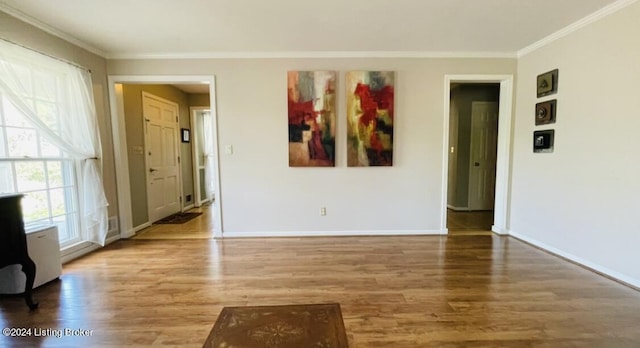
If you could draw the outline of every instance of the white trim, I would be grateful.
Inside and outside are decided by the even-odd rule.
[[[183,207],[182,212],[184,212],[194,208],[196,206],[193,204],[189,204],[191,205],[185,206]]]
[[[216,112],[215,92],[215,75],[155,75],[151,76],[133,75],[108,75],[110,105],[114,148],[114,157],[118,198],[120,229],[121,229],[120,238],[131,238],[135,233],[132,223],[131,202],[127,148],[126,143],[126,133],[124,113],[124,107],[118,103],[122,100],[122,87],[118,88],[118,84],[135,83],[158,84],[187,83],[196,83],[201,84],[203,80],[209,82],[210,92],[210,109],[213,116]],[[222,193],[220,189],[219,147],[217,139],[217,117],[214,116],[213,120],[214,133],[216,137],[214,144],[214,167],[216,172],[215,183],[218,203],[214,205],[214,238],[222,237]],[[116,97],[119,89],[120,98]]]
[[[382,230],[360,231],[263,231],[241,232],[224,232],[223,237],[228,238],[271,237],[298,237],[321,236],[398,236],[421,235],[446,235],[448,231],[445,229],[443,230]]]
[[[501,228],[497,227],[496,225],[492,225],[491,230],[493,232],[500,235],[509,235],[509,234],[508,230]]]
[[[228,51],[226,52],[188,52],[182,53],[172,52],[150,53],[127,53],[107,54],[106,59],[127,59],[140,60],[163,59],[260,59],[289,58],[517,58],[517,52],[463,51],[350,51],[264,51],[260,52],[246,51],[232,52]]]
[[[152,224],[151,222],[146,222],[133,228],[132,229],[133,235],[134,235],[139,231],[149,227],[153,225]]]
[[[494,223],[492,230],[506,230],[508,225],[508,205],[510,194],[510,150],[512,133],[511,126],[513,115],[512,105],[513,99],[513,75],[444,75],[444,111],[443,134],[442,181],[441,230],[446,230],[448,201],[447,197],[448,183],[448,177],[450,98],[450,87],[452,82],[475,83],[500,83],[497,162],[496,165],[496,178],[494,212]]]
[[[8,5],[0,1],[0,11],[4,12],[47,33],[57,37],[102,57],[106,57],[107,53],[94,46],[90,45],[67,33],[61,31],[28,15],[27,14]]]
[[[500,81],[498,140],[496,171],[495,201],[494,206],[494,227],[499,230],[507,230],[509,225],[510,211],[511,161],[512,120],[514,116],[513,111],[513,76],[511,75]]]
[[[472,211],[467,207],[459,207],[447,204],[447,208],[456,211]]]
[[[517,58],[520,58],[568,35],[586,26],[612,14],[638,1],[639,0],[618,0],[583,18],[559,30],[552,34],[547,36],[540,40],[521,49],[517,53]]]
[[[555,255],[574,262],[595,272],[609,277],[638,289],[640,289],[640,279],[635,279],[628,276],[605,267],[591,262],[582,258],[566,252],[534,239],[518,233],[517,232],[509,231],[509,235],[519,240],[537,247]]]
[[[118,217],[120,225],[120,238],[129,238],[136,234],[132,227],[131,189],[128,175],[129,171],[128,160],[128,149],[126,136],[123,89],[121,85],[110,77],[108,77],[109,91],[109,99],[110,105],[114,152],[114,161],[116,173],[117,192],[118,202]]]
[[[222,199],[220,175],[220,164],[218,124],[216,83],[215,76],[211,76],[209,81],[210,91],[210,105],[209,107],[212,119],[212,132],[214,139],[213,143],[214,161],[214,173],[215,177],[214,182],[215,185],[213,197],[217,197],[216,204],[214,204],[214,238],[222,238],[223,234]]]
[[[83,242],[78,244],[61,251],[61,263],[63,264],[78,258],[103,247],[97,244],[92,243],[88,242]],[[105,246],[110,244],[120,239],[120,235],[115,235],[110,237],[105,240]]]

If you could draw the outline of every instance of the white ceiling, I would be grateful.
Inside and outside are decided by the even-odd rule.
[[[511,55],[611,4],[617,0],[318,0],[15,0],[0,0],[0,9],[42,27],[107,58],[166,57],[212,57],[324,55],[339,52],[343,54],[367,53],[373,56],[396,53],[409,54],[425,53]]]

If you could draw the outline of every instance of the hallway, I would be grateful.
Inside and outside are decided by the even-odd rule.
[[[214,210],[212,205],[206,205],[201,207],[189,210],[188,212],[201,212],[201,215],[191,220],[181,224],[155,224],[138,232],[132,239],[141,240],[177,239],[214,239]]]
[[[494,216],[494,211],[456,211],[448,208],[447,213],[447,227],[450,235],[490,235]]]

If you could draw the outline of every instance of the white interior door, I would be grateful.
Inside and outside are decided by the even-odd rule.
[[[496,168],[498,129],[498,103],[494,102],[472,102],[470,152],[469,187],[468,206],[470,210],[492,210],[494,206],[495,191]]]
[[[148,93],[143,93],[143,111],[145,123],[145,137],[147,184],[147,195],[149,211],[149,221],[154,222],[181,210],[181,187],[178,139],[178,105],[158,98]]]

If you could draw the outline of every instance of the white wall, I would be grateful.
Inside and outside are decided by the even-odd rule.
[[[441,218],[444,92],[444,74],[515,74],[515,59],[423,59],[229,59],[193,60],[108,60],[108,74],[116,75],[216,75],[220,170],[223,229],[225,236],[274,232],[285,234],[337,233],[341,232],[354,233],[441,233]],[[335,168],[288,168],[286,77],[287,70],[335,70],[339,72],[337,96],[344,96],[344,73],[349,70],[392,70],[396,72],[396,111],[393,167],[346,168],[345,97],[338,98],[337,163]],[[224,145],[233,145],[234,155],[224,155]],[[319,211],[322,206],[327,208],[327,216],[321,218]]]
[[[640,41],[640,2],[619,11],[519,59],[514,142],[510,230],[513,235],[532,242],[640,287],[640,224],[637,210],[640,206]],[[547,127],[534,126],[534,106],[537,101],[535,88],[537,75],[555,68],[559,68],[559,80],[557,122]],[[532,134],[535,129],[555,129],[555,152],[550,154],[533,154],[532,149]]]

